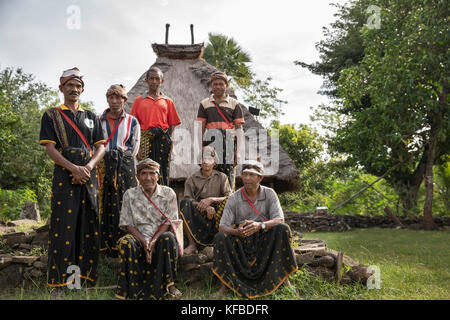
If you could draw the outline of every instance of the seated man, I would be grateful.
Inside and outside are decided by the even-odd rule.
[[[226,200],[232,193],[228,178],[225,174],[215,170],[216,162],[216,157],[215,150],[211,147],[204,147],[201,166],[201,169],[186,180],[185,185],[184,199],[180,202],[180,212],[185,224],[185,229],[187,229],[187,236],[189,240],[189,244],[184,252],[186,256],[197,252],[196,243],[206,246],[212,246],[214,237],[218,230],[219,223]]]
[[[173,233],[168,232],[173,225],[173,221],[177,219],[178,215],[177,201],[175,192],[169,187],[158,185],[159,173],[159,164],[151,159],[144,159],[137,164],[137,177],[140,185],[127,190],[124,195],[123,200],[119,225],[123,229],[129,233],[118,240],[120,271],[116,296],[123,299],[127,298],[134,299],[156,299],[161,300],[167,294],[173,298],[179,298],[182,294],[174,285],[179,246]]]
[[[273,189],[260,185],[263,178],[263,165],[257,161],[244,161],[242,168],[242,179],[244,187],[232,194],[227,201],[220,223],[219,230],[214,239],[215,246],[214,253],[213,273],[222,281],[222,285],[215,297],[219,297],[225,293],[228,287],[239,295],[249,298],[261,297],[273,293],[293,273],[297,270],[297,266],[291,244],[292,238],[290,228],[284,222],[284,215],[277,195]]]

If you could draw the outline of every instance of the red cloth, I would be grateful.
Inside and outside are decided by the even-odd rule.
[[[181,122],[173,102],[170,98],[162,96],[159,97],[155,100],[148,96],[144,98],[141,95],[134,100],[130,114],[136,117],[140,124],[142,130],[147,130],[153,127],[158,127],[164,130],[170,127],[171,125],[178,126]]]

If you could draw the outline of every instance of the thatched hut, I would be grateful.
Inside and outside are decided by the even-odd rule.
[[[199,169],[200,148],[199,147],[201,132],[199,124],[196,120],[197,113],[200,101],[210,95],[209,83],[210,75],[218,70],[206,62],[202,57],[204,46],[202,42],[201,44],[183,45],[153,44],[153,49],[157,56],[156,62],[152,65],[161,69],[164,74],[164,82],[162,86],[162,92],[173,99],[182,123],[173,133],[174,146],[170,171],[170,186],[176,190],[178,195],[183,191],[185,179]],[[245,122],[243,127],[246,138],[246,158],[254,158],[255,147],[259,148],[258,153],[267,170],[263,184],[273,187],[277,192],[282,192],[294,190],[298,187],[298,181],[299,173],[291,159],[281,148],[276,140],[271,138],[263,128],[244,105],[243,110]],[[128,93],[128,104],[126,108],[129,113],[134,99],[149,90],[145,80],[145,70],[136,83]],[[240,165],[236,169],[236,186],[241,186],[240,171]],[[246,136],[255,136],[257,133],[256,140]],[[234,92],[230,91],[229,95],[234,96]]]

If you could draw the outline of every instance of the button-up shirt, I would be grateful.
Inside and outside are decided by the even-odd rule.
[[[150,241],[159,228],[166,220],[158,210],[147,198],[144,194],[144,190],[141,186],[137,186],[126,191],[123,197],[119,227],[126,231],[126,226],[131,226],[137,229],[147,241]],[[172,221],[178,219],[178,210],[176,194],[170,187],[159,185],[157,185],[155,190],[151,197],[151,199],[168,218]]]
[[[246,220],[261,222],[265,221],[261,216],[256,213],[247,201],[240,189],[239,189],[229,197],[225,206],[221,220],[220,225],[231,227],[235,224],[238,225],[242,223]],[[260,185],[259,192],[256,200],[253,204],[261,215],[263,215],[267,220],[271,220],[275,218],[285,218],[276,192],[271,188]]]
[[[211,197],[225,197],[230,195],[232,190],[229,183],[228,178],[225,174],[215,170],[214,169],[209,177],[204,177],[202,173],[200,169],[186,180],[185,185],[184,197],[188,198],[192,200],[199,201]]]

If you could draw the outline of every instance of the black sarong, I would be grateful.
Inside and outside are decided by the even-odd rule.
[[[160,172],[161,176],[158,183],[162,185],[169,186],[169,174],[170,166],[169,162],[171,149],[172,145],[172,141],[168,130],[164,130],[157,127],[155,127],[148,130],[141,130],[141,140],[140,145],[141,155],[143,159],[149,158],[159,163],[160,165]]]
[[[140,241],[130,234],[126,235],[118,241],[120,270],[117,289],[116,293],[116,297],[123,299],[137,299],[146,300],[151,299],[162,300],[168,292],[168,287],[174,284],[176,276],[176,268],[178,256],[177,242],[175,236],[170,232],[165,232],[160,236],[156,242],[152,258],[152,263],[148,265],[144,250]]]
[[[195,206],[190,199],[185,199],[181,200],[180,205],[180,212],[181,216],[185,223],[188,231],[197,243],[201,245],[208,246],[212,246],[215,234],[218,232],[220,221],[225,204],[228,197],[220,203],[214,204],[212,205],[216,211],[215,219],[208,220],[206,212],[201,213]]]
[[[216,130],[221,133],[222,137],[222,143],[220,146],[220,141],[215,142],[215,135],[214,139],[202,142],[204,147],[209,145],[213,146],[219,159],[214,169],[227,175],[230,185],[231,189],[234,190],[235,186],[235,168],[234,164],[236,156],[235,154],[237,146],[236,142],[233,136],[225,134],[227,131],[223,129],[211,129]]]
[[[106,152],[102,164],[102,172],[101,177],[102,184],[101,188],[100,215],[101,245],[100,250],[105,251],[109,255],[116,256],[117,252],[116,242],[126,234],[119,228],[120,212],[122,204],[123,194],[130,188],[137,186],[135,174],[135,169],[134,160],[131,154],[124,153],[120,150],[115,149]]]
[[[264,296],[272,293],[293,273],[297,270],[297,266],[291,246],[291,232],[289,227],[285,224],[280,224],[270,229],[257,232],[249,237],[245,238],[234,236],[221,232],[217,233],[214,240],[215,245],[214,254],[213,273],[229,288],[239,295],[249,298],[254,298]]]
[[[95,167],[91,172],[90,180],[85,185],[71,184],[72,179],[69,175],[71,172],[60,166],[55,164],[53,179],[51,207],[52,211],[50,224],[48,256],[48,286],[62,286],[67,285],[66,281],[73,273],[67,273],[67,268],[73,264],[80,268],[81,279],[89,280],[91,284],[95,283],[97,275],[97,268],[100,244],[99,231],[97,188],[97,175]],[[74,164],[82,166],[87,164],[91,157],[88,149],[68,147],[63,149],[62,155]]]

